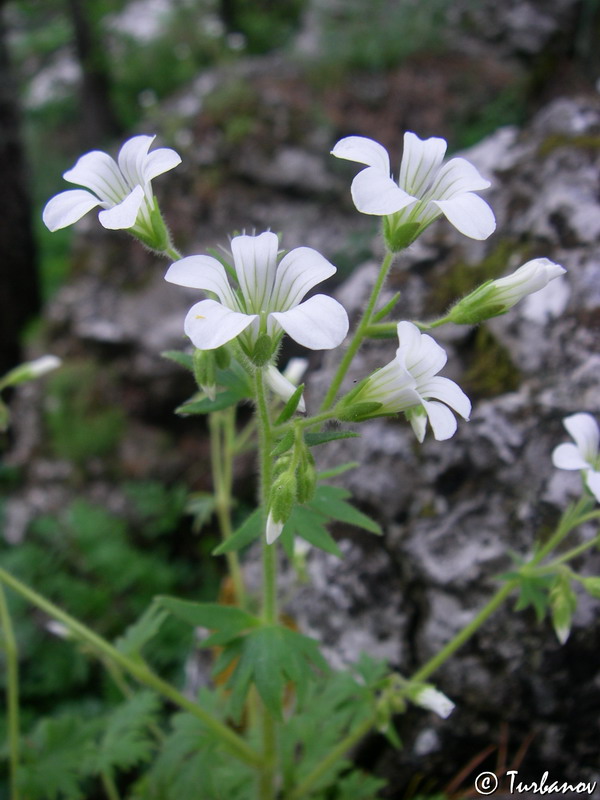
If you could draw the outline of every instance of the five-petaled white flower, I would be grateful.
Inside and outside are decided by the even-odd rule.
[[[154,237],[151,215],[155,209],[151,180],[181,163],[181,157],[171,148],[161,148],[148,152],[155,136],[138,135],[125,142],[119,152],[117,162],[107,153],[100,151],[92,151],[80,157],[74,167],[63,174],[64,180],[87,188],[64,191],[52,198],[47,204],[43,213],[43,221],[52,232],[68,226],[77,221],[93,208],[100,206],[99,221],[106,229],[129,229],[141,238],[149,238],[152,247]]]
[[[422,140],[413,132],[406,132],[398,182],[391,177],[389,155],[383,146],[370,138],[355,136],[347,137],[339,141],[331,152],[336,157],[368,165],[353,179],[351,191],[355,206],[363,213],[386,217],[385,235],[389,245],[393,251],[407,246],[442,213],[462,233],[470,238],[482,240],[488,238],[495,229],[495,217],[489,205],[475,193],[490,186],[490,182],[482,177],[474,166],[464,158],[456,157],[443,164],[447,144],[444,139],[434,137]]]
[[[299,247],[289,252],[278,262],[278,237],[270,231],[257,236],[243,235],[232,238],[231,246],[238,289],[231,287],[225,268],[216,258],[204,255],[186,257],[172,264],[165,277],[169,282],[214,293],[218,299],[205,299],[195,304],[187,314],[184,325],[185,332],[197,348],[203,350],[214,349],[238,337],[249,354],[262,334],[268,334],[275,345],[285,332],[301,345],[314,350],[334,348],[342,342],[348,330],[348,317],[343,307],[331,297],[319,293],[301,303],[308,291],[335,273],[336,268],[320,254],[311,248]]]
[[[355,405],[374,402],[382,403],[375,411],[367,411],[366,416],[379,416],[383,414],[405,412],[419,442],[424,440],[428,418],[436,440],[446,440],[456,432],[457,424],[452,408],[465,419],[469,418],[471,404],[467,396],[454,381],[437,375],[447,361],[446,351],[430,336],[423,333],[411,322],[403,321],[397,325],[399,345],[394,360],[371,375],[355,394],[351,394],[351,403]]]
[[[586,484],[596,499],[600,502],[600,433],[595,419],[589,413],[577,413],[563,419],[564,426],[573,439],[575,443],[564,443],[556,447],[552,454],[552,462],[558,469],[573,470],[582,470]]]

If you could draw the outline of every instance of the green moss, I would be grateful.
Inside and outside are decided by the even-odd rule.
[[[475,333],[471,364],[461,381],[461,385],[470,397],[488,398],[500,395],[517,389],[521,381],[521,374],[513,362],[507,349],[501,345],[489,330],[484,326],[480,326]]]
[[[600,149],[600,135],[585,134],[572,136],[557,133],[547,136],[540,145],[538,149],[538,154],[541,158],[545,158],[558,149],[564,147],[586,150],[588,150],[594,153]]]
[[[500,241],[496,247],[479,264],[468,264],[464,262],[459,262],[451,268],[448,272],[437,279],[428,299],[428,309],[432,315],[442,314],[458,300],[475,289],[487,280],[495,279],[502,276],[508,272],[508,266],[515,253],[520,252],[524,262],[527,258],[522,243],[518,244],[508,238]]]

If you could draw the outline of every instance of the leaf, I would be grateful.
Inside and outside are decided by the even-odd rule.
[[[255,686],[266,708],[275,719],[282,720],[282,709],[284,689],[289,682],[293,683],[298,696],[298,702],[302,702],[308,686],[309,679],[313,677],[315,666],[326,673],[329,669],[319,650],[317,642],[301,634],[279,625],[268,625],[252,631],[234,643],[235,657],[239,657],[234,671],[229,679],[227,686],[231,691],[231,712],[234,719],[239,720],[251,685]],[[219,663],[214,667],[221,669],[223,663]]]
[[[203,492],[197,492],[189,497],[186,507],[186,511],[194,517],[193,526],[194,533],[199,533],[203,527],[209,520],[215,511],[216,505],[216,499],[214,495]]]
[[[158,632],[168,615],[166,611],[159,609],[157,605],[153,602],[137,621],[128,627],[122,637],[117,638],[115,645],[119,651],[128,656],[141,656],[141,652],[143,648]]]
[[[208,646],[225,643],[250,628],[254,628],[261,625],[260,619],[235,606],[227,606],[216,603],[197,603],[176,598],[163,596],[156,598],[156,602],[165,608],[176,617],[194,626],[204,627],[217,632],[205,640],[204,644]]]
[[[519,578],[519,588],[520,592],[515,607],[516,611],[524,610],[530,606],[534,608],[538,622],[542,621],[545,615],[548,605],[548,597],[547,592],[552,580],[551,576],[541,576],[524,574],[521,572],[514,575]]]
[[[305,439],[307,446],[312,447],[331,441],[342,439],[354,438],[358,438],[359,434],[355,432],[346,430],[339,430],[335,431],[330,431],[311,433],[305,433]]]
[[[107,774],[112,777],[117,769],[128,769],[151,760],[155,747],[154,742],[149,733],[150,728],[155,724],[160,707],[159,697],[151,691],[144,691],[135,694],[110,714],[105,722],[103,734],[84,765],[84,771],[94,775]]]
[[[234,533],[212,551],[212,555],[219,555],[241,549],[249,544],[261,535],[263,529],[261,508],[257,508]]]
[[[283,437],[281,437],[275,446],[272,451],[272,456],[276,458],[282,455],[291,448],[294,443],[294,432],[290,430],[285,433]]]
[[[363,513],[359,511],[345,500],[351,495],[346,489],[321,484],[317,488],[315,496],[308,506],[336,520],[356,526],[378,535],[383,535],[380,525]]]
[[[169,350],[161,353],[162,357],[172,361],[193,372],[193,356],[189,353],[183,351],[173,350]]]
[[[312,545],[326,552],[341,558],[342,554],[337,544],[325,527],[326,517],[321,513],[305,506],[295,506],[284,528],[283,534],[290,532],[304,539]]]
[[[600,599],[600,577],[586,577],[584,578],[580,578],[579,580],[585,591],[593,597]]]
[[[242,366],[237,361],[232,361],[227,369],[216,369],[216,382],[219,387],[224,387],[224,390],[218,392],[214,400],[207,397],[197,400],[193,399],[176,408],[175,413],[182,415],[205,414],[224,409],[252,396],[252,391],[247,374]]]
[[[80,781],[82,777],[82,765],[92,747],[92,738],[97,726],[96,722],[90,723],[72,715],[66,715],[57,719],[43,719],[25,739],[25,745],[22,749],[22,760],[19,781],[22,796],[32,800],[80,800],[85,796],[80,789]]]
[[[356,468],[359,466],[359,462],[349,462],[318,472],[316,477],[320,480],[330,479],[338,476],[348,471]]]
[[[290,419],[296,411],[302,397],[302,394],[304,390],[304,384],[300,384],[288,400],[275,422],[275,426],[282,424]]]

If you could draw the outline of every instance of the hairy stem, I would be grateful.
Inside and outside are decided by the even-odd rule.
[[[235,406],[209,414],[209,423],[211,450],[211,464],[217,517],[223,541],[227,540],[232,534],[231,511],[232,501],[233,465],[233,441],[235,433]],[[237,551],[230,551],[225,554],[227,562],[229,574],[233,583],[237,603],[244,608],[246,603],[246,595],[242,571]]]
[[[364,312],[333,379],[322,405],[322,411],[329,409],[333,404],[342,382],[354,358],[367,334],[367,330],[372,321],[376,305],[394,258],[394,254],[388,251],[384,257],[375,283]]]
[[[141,683],[147,686],[199,719],[230,752],[242,761],[253,766],[260,766],[262,762],[261,756],[257,753],[237,734],[175,688],[155,674],[145,663],[130,658],[96,633],[4,570],[0,567],[0,580],[27,600],[53,618],[63,623],[74,636],[87,644],[102,657],[108,658]]]
[[[261,369],[257,369],[255,373],[256,412],[258,424],[260,471],[260,501],[263,517],[263,530],[266,530],[266,521],[270,503],[270,491],[272,482],[273,464],[272,452],[273,440],[268,404],[266,398],[263,373]],[[268,710],[263,705],[262,717],[263,769],[259,777],[259,796],[261,800],[273,800],[275,793],[274,777],[276,768],[276,725]],[[263,561],[263,601],[262,616],[266,624],[275,624],[278,618],[277,597],[277,553],[276,546],[267,544],[265,535],[263,536],[262,547]]]
[[[8,736],[10,775],[10,794],[11,800],[19,800],[18,780],[18,774],[20,759],[20,729],[18,653],[14,631],[3,587],[0,583],[0,624],[2,628],[7,671],[6,685]]]

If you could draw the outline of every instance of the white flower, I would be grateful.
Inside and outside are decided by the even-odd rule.
[[[169,282],[214,293],[219,300],[205,299],[195,304],[186,315],[184,330],[198,349],[208,350],[217,348],[238,336],[249,354],[261,334],[268,334],[276,343],[285,332],[301,345],[313,350],[334,348],[342,342],[348,330],[348,317],[342,306],[332,298],[319,294],[301,302],[308,291],[335,273],[335,267],[316,251],[302,246],[290,251],[277,264],[278,240],[273,232],[265,232],[257,236],[242,235],[232,239],[231,246],[238,288],[231,287],[225,268],[217,259],[204,255],[190,256],[172,264],[165,277]]]
[[[552,461],[555,467],[566,470],[583,470],[585,482],[596,499],[600,502],[600,451],[599,447],[600,435],[597,423],[589,413],[577,413],[564,419],[563,424],[575,443],[564,443],[556,447],[552,454]]]
[[[444,139],[434,137],[422,140],[413,132],[406,132],[398,183],[390,175],[390,160],[387,152],[382,145],[368,138],[357,136],[347,137],[339,141],[331,152],[334,156],[367,165],[353,180],[351,191],[356,208],[363,213],[388,217],[386,237],[394,250],[408,245],[435,219],[442,214],[462,233],[470,238],[482,240],[488,238],[495,229],[495,219],[492,210],[484,200],[473,192],[490,187],[490,182],[482,177],[471,163],[461,157],[453,158],[443,165],[447,144]]]
[[[68,226],[77,221],[93,208],[100,206],[99,221],[106,229],[132,229],[137,234],[151,234],[153,229],[151,215],[154,210],[154,201],[151,184],[152,179],[178,165],[182,159],[173,149],[161,148],[148,152],[155,136],[139,135],[127,140],[120,149],[117,162],[104,151],[92,151],[80,157],[73,168],[64,173],[64,180],[87,188],[64,191],[52,198],[47,204],[43,213],[43,221],[52,232]]]
[[[415,696],[413,702],[423,708],[432,711],[445,720],[451,714],[456,705],[444,694],[430,685],[428,685]]]
[[[545,288],[550,282],[567,272],[564,268],[546,258],[537,258],[527,262],[510,275],[499,279],[486,282],[458,302],[450,311],[449,319],[458,324],[475,324],[485,319],[505,313],[522,299]]]
[[[379,402],[382,406],[371,414],[375,416],[388,413],[405,412],[419,441],[423,442],[428,419],[437,440],[446,440],[456,432],[457,424],[452,408],[465,419],[469,418],[471,404],[468,398],[455,382],[437,374],[447,361],[446,351],[429,336],[423,333],[411,322],[403,321],[397,327],[400,346],[396,352],[394,360],[371,375],[351,400],[353,404]]]
[[[286,402],[292,397],[308,365],[308,360],[300,358],[292,358],[281,373],[274,365],[268,365],[265,374],[266,383],[273,392]],[[297,407],[298,411],[302,413],[306,413],[306,407],[304,397],[301,397]]]

